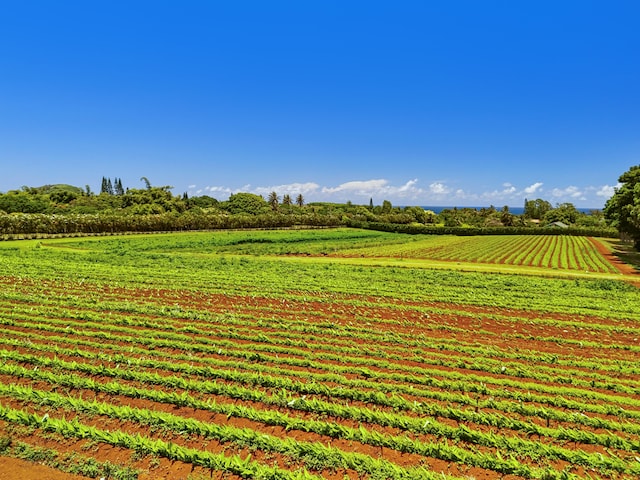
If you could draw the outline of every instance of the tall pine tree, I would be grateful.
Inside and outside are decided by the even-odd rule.
[[[124,189],[122,185],[122,182],[120,178],[116,178],[114,188],[116,196],[117,195],[124,195]]]

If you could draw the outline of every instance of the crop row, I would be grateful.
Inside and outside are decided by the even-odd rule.
[[[320,389],[321,384],[313,381],[313,388],[295,383],[273,383],[275,379],[265,378],[263,372],[272,370],[277,373],[285,373],[277,368],[264,370],[261,365],[256,367],[259,373],[249,376],[234,372],[222,375],[218,370],[212,370],[196,366],[192,355],[176,356],[170,369],[176,373],[197,375],[206,378],[221,378],[226,381],[235,380],[247,385],[276,386],[297,394],[324,394],[327,398],[334,397],[367,402],[402,410],[459,420],[463,418],[469,420],[465,413],[448,408],[438,408],[434,401],[473,406],[476,411],[489,409],[560,422],[568,422],[600,428],[639,433],[635,425],[628,423],[622,424],[584,415],[584,411],[599,414],[613,414],[621,417],[638,418],[634,411],[610,405],[590,405],[556,397],[548,398],[526,392],[526,396],[516,395],[512,397],[517,401],[498,401],[490,397],[485,400],[447,391],[421,391],[410,388],[408,393],[424,395],[425,403],[405,401],[399,397],[389,398],[385,395],[355,393],[360,385],[371,388],[371,382],[364,383],[355,381],[346,382],[338,376],[324,377],[344,386],[327,390]],[[27,342],[9,342],[15,346],[27,346],[32,350],[70,356],[94,361],[98,360],[115,365],[115,369],[72,363],[64,363],[65,369],[80,370],[90,374],[108,374],[121,378],[128,378],[143,382],[151,382],[150,377],[122,377],[126,374],[119,366],[126,365],[132,368],[148,367],[154,371],[167,367],[166,363],[155,360],[122,355],[100,354],[78,349],[64,349],[46,344],[40,345]],[[528,406],[528,402],[556,405],[563,409],[570,408],[579,413],[571,414],[565,411],[532,406]],[[41,366],[49,363],[37,356],[15,357],[15,352],[12,357]],[[132,347],[128,350],[132,354],[158,356],[155,352]],[[477,388],[471,390],[477,392],[503,394],[500,390],[492,391],[480,382]],[[236,362],[225,362],[226,368],[251,368]],[[203,359],[199,363],[219,366],[221,362],[210,359]],[[98,348],[108,346],[95,342],[81,342],[86,345]],[[485,420],[479,422],[498,426],[497,422]],[[320,379],[307,373],[303,378]],[[58,343],[63,341],[55,337],[49,337]],[[235,396],[228,391],[223,391],[225,395]],[[532,428],[526,425],[518,429]],[[176,387],[172,383],[166,387]]]
[[[419,258],[448,261],[470,262],[528,266],[596,272],[612,273],[617,271],[594,247],[587,237],[571,236],[545,236],[511,235],[505,236],[460,237],[431,237],[398,245],[384,245],[339,251],[334,255],[384,257]]]
[[[389,390],[416,394],[414,386],[425,385],[434,388],[465,391],[502,396],[501,389],[507,387],[530,392],[537,391],[543,394],[599,400],[607,399],[608,403],[627,405],[640,405],[630,397],[614,396],[593,391],[591,383],[584,381],[584,388],[559,387],[543,383],[535,383],[512,379],[507,376],[483,376],[461,373],[451,370],[420,368],[411,368],[400,363],[348,356],[343,353],[329,354],[306,353],[302,351],[297,351],[291,347],[280,347],[263,342],[266,340],[258,335],[255,343],[247,350],[246,345],[238,350],[237,357],[256,363],[268,361],[280,364],[278,355],[296,355],[309,359],[298,364],[306,368],[314,366],[309,361],[349,362],[350,368],[335,367],[331,371],[343,374],[349,372],[360,376],[365,375],[379,381],[368,381],[372,388],[381,389],[386,383],[379,383],[380,380],[392,380]],[[143,344],[153,349],[162,348],[178,349],[197,355],[201,354],[220,355],[236,345],[233,341],[227,341],[205,337],[199,337],[197,342],[188,341],[188,337],[182,334],[167,333],[163,335],[153,334],[148,338],[138,330],[121,327],[118,332],[126,335],[106,335],[100,331],[92,332],[86,330],[63,327],[55,327],[44,324],[27,324],[31,330],[40,330],[100,339],[116,338],[120,342],[124,342],[132,345]],[[308,377],[319,382],[338,381],[346,385],[355,384],[357,380],[348,380],[343,377],[337,378],[333,372],[327,374],[295,371],[277,367],[276,372],[287,375]],[[375,372],[380,368],[394,372],[387,375]],[[274,356],[266,356],[255,351],[274,353]],[[376,370],[362,370],[365,366],[376,367]],[[398,381],[410,382],[407,387],[403,387]],[[365,386],[364,381],[359,381],[358,386]],[[224,375],[223,371],[211,374]],[[165,368],[172,368],[169,361]],[[264,371],[265,367],[258,367],[259,371]]]
[[[281,322],[280,316],[289,319],[295,315],[305,315],[297,324],[306,325],[311,320],[323,320],[326,327],[336,328],[336,318],[350,316],[357,321],[383,323],[389,327],[408,326],[419,320],[420,327],[429,327],[431,315],[454,315],[458,317],[476,318],[511,323],[516,327],[523,322],[542,327],[555,327],[563,329],[582,329],[598,335],[598,343],[603,343],[602,333],[636,336],[639,329],[632,316],[625,320],[604,320],[598,317],[567,317],[558,319],[548,315],[539,317],[523,316],[512,310],[502,312],[498,310],[485,314],[470,313],[462,309],[436,305],[423,306],[417,305],[400,306],[393,303],[387,303],[382,299],[371,302],[361,302],[337,298],[329,299],[321,295],[291,296],[282,296],[280,302],[276,304],[276,297],[259,297],[248,295],[236,299],[244,304],[242,310],[253,311],[262,316],[274,315],[267,320],[277,325]],[[40,293],[33,291],[11,292],[5,289],[1,297],[12,302],[8,308],[15,309],[14,302],[37,302],[39,306],[49,306],[51,310],[62,310],[67,300],[75,307],[85,307],[100,311],[112,310],[146,316],[150,315],[172,317],[178,322],[185,320],[201,318],[208,322],[211,318],[203,308],[216,309],[215,301],[189,308],[179,297],[167,299],[163,295],[153,298],[153,291],[124,290],[123,295],[146,295],[141,301],[134,303],[128,300],[96,300],[97,292],[86,292],[86,286],[81,290],[85,295],[65,289],[44,285]],[[308,302],[320,302],[325,305],[310,310]],[[402,324],[392,318],[399,309],[401,313]],[[389,318],[381,318],[376,314],[385,310],[389,312]],[[555,341],[570,340],[564,331]],[[241,310],[238,305],[232,312],[230,318],[236,315],[233,311]],[[87,311],[86,318],[93,318]],[[415,314],[407,318],[405,313]]]
[[[111,323],[187,334],[208,332],[214,324],[217,332],[222,332],[222,325],[236,333],[231,338],[243,338],[236,335],[245,328],[276,328],[282,332],[289,332],[290,337],[278,333],[267,338],[271,342],[277,341],[281,346],[299,346],[306,342],[307,335],[331,336],[332,340],[321,346],[329,349],[355,338],[370,344],[376,344],[375,356],[379,358],[405,358],[413,361],[435,365],[460,366],[463,361],[466,368],[494,372],[501,371],[503,366],[507,366],[509,374],[527,375],[528,369],[520,362],[511,364],[510,359],[536,363],[535,369],[538,373],[547,372],[552,375],[563,375],[563,369],[550,368],[549,364],[574,368],[571,376],[564,375],[563,382],[574,383],[574,377],[582,376],[599,384],[608,379],[597,373],[605,370],[608,375],[637,374],[637,365],[630,353],[636,350],[633,345],[626,346],[627,359],[609,359],[610,353],[598,358],[594,355],[605,346],[600,341],[574,340],[563,338],[546,338],[547,342],[589,349],[589,359],[584,359],[571,355],[542,355],[524,350],[509,350],[466,345],[459,340],[442,337],[433,338],[433,333],[418,334],[412,329],[410,334],[389,334],[384,331],[405,324],[405,320],[398,322],[375,319],[377,325],[374,329],[366,326],[373,320],[369,317],[361,317],[366,328],[353,325],[340,325],[333,321],[311,318],[303,311],[298,312],[303,320],[280,320],[270,317],[263,321],[262,316],[271,316],[273,310],[252,310],[260,316],[242,315],[210,315],[196,310],[159,307],[154,309],[147,307],[132,310],[132,303],[124,304],[128,313],[143,313],[144,317],[111,313],[108,317]],[[45,305],[39,307],[10,303],[5,308],[12,313],[2,315],[7,321],[45,315],[51,318],[61,318],[60,322],[67,322],[73,318],[101,323],[97,328],[116,328],[104,324],[103,311],[121,307],[113,303],[80,303],[81,309],[77,311],[60,307],[58,301],[39,298],[38,302]],[[586,321],[527,320],[493,314],[492,319],[509,319],[509,323],[538,323],[546,329],[555,324],[564,329],[583,329]],[[637,330],[633,329],[607,326],[618,332],[637,336]],[[615,390],[627,382],[618,378],[609,386]],[[414,348],[430,349],[428,357],[414,352]],[[248,338],[263,344],[266,338],[253,336]],[[591,322],[588,329],[597,331],[601,325]],[[17,297],[15,301],[32,301],[33,297]],[[409,350],[396,353],[391,349],[394,344],[396,349],[402,347]],[[84,308],[93,305],[100,312],[93,312]],[[464,312],[458,312],[458,316],[473,316]],[[448,315],[453,312],[449,310],[439,310]],[[614,349],[619,347],[614,343],[609,347]],[[350,352],[357,351],[357,347],[351,347]],[[422,315],[426,315],[426,311],[417,311]],[[588,370],[582,372],[574,367]],[[439,323],[437,316],[433,321]],[[392,345],[383,347],[382,343]],[[459,352],[453,357],[452,352]]]
[[[537,378],[545,382],[553,381],[587,387],[598,386],[612,390],[634,392],[633,384],[623,380],[612,381],[596,372],[590,374],[584,373],[588,380],[584,381],[555,372],[552,367],[544,367],[539,370],[530,370],[520,365],[480,359],[463,365],[459,360],[447,362],[444,354],[415,355],[410,352],[413,347],[426,347],[437,349],[440,344],[412,343],[406,350],[395,353],[391,350],[376,350],[375,355],[376,359],[352,355],[361,353],[360,348],[342,344],[336,337],[335,341],[322,343],[323,338],[318,337],[313,350],[326,353],[309,353],[299,347],[309,347],[309,341],[314,340],[314,336],[307,333],[301,335],[296,342],[294,333],[288,340],[281,340],[277,335],[267,336],[261,333],[256,334],[249,331],[245,335],[238,329],[225,330],[218,327],[207,335],[194,337],[189,334],[193,331],[207,333],[207,329],[202,325],[194,329],[187,326],[179,331],[171,330],[160,333],[167,328],[167,323],[163,326],[142,322],[150,329],[149,338],[140,330],[129,327],[88,322],[73,322],[68,319],[57,320],[48,318],[39,320],[45,324],[26,324],[29,328],[42,329],[47,331],[91,336],[100,338],[105,336],[102,331],[108,331],[123,336],[118,338],[122,341],[131,343],[142,342],[154,348],[162,346],[169,348],[180,348],[188,351],[220,354],[219,350],[224,349],[224,354],[261,361],[261,352],[278,354],[289,353],[305,359],[297,363],[300,367],[313,367],[313,361],[326,361],[343,362],[347,360],[354,365],[380,367],[407,374],[416,374],[423,375],[428,372],[421,368],[398,364],[398,360],[409,359],[418,363],[453,367],[472,368],[489,372]],[[253,342],[250,353],[243,353],[247,346],[236,345],[237,340]],[[361,374],[384,379],[385,375],[371,371],[367,372],[360,370]],[[403,343],[401,338],[388,337],[387,341],[394,341],[398,346]],[[16,324],[14,320],[5,317],[3,323],[10,325]],[[492,378],[486,378],[485,383],[497,382]],[[543,375],[544,371],[548,371],[553,377]],[[128,319],[124,325],[131,325],[132,321]],[[506,380],[498,380],[499,384],[505,384]],[[238,349],[237,355],[230,349]],[[445,375],[441,372],[436,372],[438,376]],[[391,364],[388,360],[397,360]],[[629,387],[625,388],[625,383],[629,383]],[[367,341],[367,334],[362,337]],[[391,376],[395,381],[399,378]],[[358,336],[352,332],[351,336]]]
[[[475,410],[456,409],[451,407],[442,407],[435,403],[422,405],[414,402],[412,410],[431,417],[428,421],[423,418],[322,401],[284,395],[280,392],[272,396],[249,389],[227,388],[223,385],[215,385],[208,382],[184,382],[179,386],[185,388],[185,392],[181,394],[142,389],[113,382],[105,384],[73,375],[47,372],[41,369],[31,370],[17,366],[6,365],[0,367],[1,374],[49,382],[54,385],[87,389],[112,395],[125,395],[135,398],[144,398],[159,402],[211,411],[229,416],[240,416],[272,425],[326,434],[324,423],[292,419],[286,415],[272,411],[260,411],[253,408],[198,400],[186,393],[192,391],[221,394],[244,400],[260,401],[261,403],[345,419],[349,419],[376,425],[393,427],[412,433],[437,435],[452,439],[463,439],[477,443],[490,443],[481,437],[479,432],[474,432],[463,425],[456,428],[449,427],[438,422],[437,418],[453,419],[458,422],[471,423],[525,432],[529,436],[533,435],[567,441],[600,445],[631,451],[640,451],[638,440],[630,441],[613,434],[596,434],[562,427],[552,428],[509,418],[503,415]],[[580,414],[575,416],[578,423],[595,427],[639,433],[637,425],[592,418]],[[562,415],[542,409],[538,412],[548,418],[560,419],[566,422],[571,420],[571,415]],[[147,381],[158,384],[158,378],[141,373],[134,378],[142,384]],[[37,365],[63,368],[69,365],[62,362],[44,362]],[[174,388],[178,386],[174,379],[169,378],[161,383]],[[29,361],[28,357],[17,355],[14,359],[20,361]],[[498,436],[491,435],[491,445],[496,446]],[[78,369],[87,373],[97,374],[98,370]],[[349,431],[347,427],[335,426],[337,430]],[[402,410],[402,406],[396,401],[395,410]],[[345,438],[353,438],[353,434],[340,434]],[[124,375],[125,378],[132,379],[133,375]]]
[[[442,322],[450,322],[452,312],[426,314],[418,311],[419,315],[429,315],[429,320],[423,322],[422,333],[411,327],[405,332],[388,333],[382,328],[407,326],[409,321],[395,322],[359,316],[366,326],[374,322],[379,326],[373,329],[338,323],[329,319],[313,318],[283,320],[270,317],[272,310],[258,311],[249,309],[247,314],[239,313],[232,315],[199,315],[192,310],[157,310],[152,318],[150,309],[142,318],[136,315],[109,314],[109,324],[105,324],[103,312],[92,312],[85,309],[76,310],[57,307],[55,302],[38,307],[10,303],[4,307],[0,300],[0,315],[6,322],[40,318],[47,322],[92,330],[128,328],[145,328],[154,332],[163,331],[177,339],[185,339],[175,335],[205,334],[212,337],[253,341],[259,343],[273,343],[285,346],[304,346],[308,340],[316,340],[320,349],[332,351],[359,353],[359,347],[353,345],[354,339],[361,343],[376,344],[376,357],[391,358],[396,355],[416,361],[442,365],[460,360],[451,357],[453,351],[458,352],[460,357],[472,357],[485,350],[447,338],[443,333],[460,331],[453,326],[442,327]],[[585,322],[530,320],[495,316],[484,320],[498,322],[506,328],[523,323],[549,331],[553,327],[565,337],[570,329],[578,334],[586,328],[599,334],[599,341],[554,337],[546,339],[549,343],[570,345],[580,343],[581,348],[617,350],[623,348],[628,354],[639,351],[632,341],[640,332],[637,328],[591,324],[586,327]],[[566,364],[591,370],[587,373],[578,372],[565,379],[565,383],[573,383],[576,375],[598,380],[598,374],[594,369],[623,373],[637,374],[633,357],[627,360],[602,357],[595,363],[595,357],[584,361],[564,362],[561,355],[543,357],[528,355],[524,352],[496,351],[491,354],[496,360],[477,358],[472,362],[472,368],[496,372],[510,359],[522,358],[537,363]],[[603,340],[609,334],[628,337],[630,343],[623,346],[617,343],[604,344]],[[537,375],[547,371],[550,375],[562,375],[562,368],[542,365],[535,368]],[[530,369],[523,364],[513,363],[519,376],[527,376]],[[483,317],[462,312],[452,318],[482,319]],[[417,347],[433,350],[428,357],[413,353]],[[626,382],[617,380],[610,388],[617,389]],[[491,336],[491,331],[476,333]],[[254,328],[258,328],[264,333],[256,334]],[[286,338],[280,335],[285,332],[290,332]],[[300,311],[299,316],[305,316],[305,311]],[[437,335],[438,328],[444,331]],[[491,365],[482,366],[483,361]]]
[[[48,415],[39,416],[24,410],[17,410],[0,404],[0,419],[24,425],[32,426],[48,431],[55,432],[67,437],[85,438],[131,449],[141,453],[160,456],[205,467],[214,470],[230,472],[245,478],[312,480],[321,478],[305,472],[291,472],[273,467],[268,467],[253,461],[249,458],[243,459],[238,456],[229,457],[222,454],[215,454],[210,452],[183,447],[158,439],[129,434],[120,430],[114,431],[104,430],[91,426],[83,424],[76,420],[68,421],[63,418],[52,418]]]
[[[202,324],[191,327],[187,324],[179,329],[167,324],[150,324],[148,320],[123,319],[121,324],[114,317],[115,324],[93,321],[72,320],[64,317],[60,319],[50,318],[37,319],[42,325],[26,322],[25,327],[40,329],[50,325],[49,331],[97,337],[104,337],[106,331],[117,335],[126,343],[141,342],[154,347],[178,348],[200,352],[217,353],[221,349],[238,348],[245,351],[247,346],[236,342],[248,342],[252,344],[250,356],[254,361],[260,361],[260,352],[293,355],[308,360],[298,365],[309,368],[314,361],[348,362],[353,365],[383,368],[408,374],[434,374],[424,369],[429,365],[469,368],[496,374],[515,375],[522,378],[531,378],[546,383],[564,383],[585,388],[596,387],[630,394],[639,393],[636,384],[632,381],[601,375],[596,372],[578,372],[574,375],[568,375],[565,370],[549,366],[530,368],[523,364],[514,364],[486,359],[467,360],[461,359],[446,359],[450,356],[437,352],[442,343],[408,339],[399,335],[378,337],[367,332],[348,332],[340,339],[339,331],[322,329],[316,330],[308,329],[298,334],[288,325],[289,335],[284,340],[275,330],[272,334],[256,333],[252,327],[246,330],[233,326],[224,328],[219,324],[212,325]],[[391,346],[379,347],[374,354],[363,355],[360,347],[351,345],[354,338],[366,343],[373,342],[384,342]],[[11,320],[16,316],[5,316],[0,314],[0,322],[9,325],[22,325],[24,321]],[[506,379],[485,378],[484,382],[506,384]],[[414,353],[416,348],[436,350],[428,355]],[[413,367],[401,364],[403,360],[418,363],[422,367]],[[383,373],[367,372],[370,377],[385,378]],[[437,371],[438,376],[447,375],[453,380],[452,373]],[[309,346],[313,346],[313,352],[308,352]],[[629,347],[630,353],[635,351],[634,347]],[[327,335],[333,339],[327,342]],[[623,367],[618,363],[619,371]]]
[[[422,327],[429,326],[431,316],[450,315],[471,319],[499,320],[512,323],[515,327],[520,323],[566,329],[586,329],[595,332],[635,335],[640,329],[634,315],[620,320],[591,316],[565,315],[561,317],[550,315],[533,316],[525,310],[520,311],[493,308],[483,312],[469,311],[463,306],[440,303],[399,305],[384,298],[330,297],[320,294],[266,296],[246,295],[235,297],[231,295],[224,296],[224,303],[242,302],[229,313],[234,314],[238,311],[255,312],[263,316],[274,315],[270,320],[276,324],[282,320],[295,321],[298,314],[305,317],[296,321],[300,325],[305,325],[314,320],[323,320],[326,327],[337,327],[336,320],[340,317],[348,317],[352,320],[375,321],[392,327],[416,325]],[[72,286],[43,284],[14,290],[4,289],[0,293],[0,309],[3,301],[8,302],[9,308],[14,309],[16,303],[29,302],[30,312],[47,306],[52,310],[64,309],[66,303],[75,308],[85,307],[94,311],[94,317],[102,311],[114,311],[136,315],[166,316],[178,321],[196,319],[212,320],[209,312],[229,312],[228,305],[218,308],[217,302],[223,297],[213,295],[204,296],[191,305],[188,291],[168,298],[165,292],[159,293],[152,290],[121,289],[115,294],[88,291],[87,285]],[[144,296],[133,303],[127,296]],[[363,330],[363,326],[355,326],[351,328]],[[383,312],[389,312],[386,318],[382,317]],[[322,304],[309,307],[312,302]],[[87,319],[93,314],[87,312]],[[349,328],[343,324],[341,328]]]
[[[354,232],[301,232],[210,234],[31,242],[0,247],[0,268],[15,275],[0,277],[0,408],[1,425],[31,425],[19,437],[35,445],[46,445],[49,432],[109,444],[144,455],[156,455],[218,471],[265,478],[346,476],[366,478],[441,478],[442,473],[490,478],[508,475],[526,478],[634,478],[640,475],[639,322],[637,288],[601,275],[576,280],[429,270],[396,264],[367,264],[368,258],[331,259],[369,249],[409,258],[430,243],[428,238]],[[562,269],[586,268],[579,257],[554,253],[581,246],[574,240],[538,238],[526,241],[514,235],[502,248],[492,236],[475,246],[476,262],[529,262],[544,248]],[[308,253],[307,257],[253,257],[257,253]],[[459,237],[459,253],[471,246],[470,239]],[[439,237],[443,256],[450,240]]]
[[[334,294],[371,296],[396,299],[399,294],[407,301],[421,302],[434,300],[475,305],[487,304],[504,307],[587,314],[600,314],[608,318],[638,318],[636,289],[618,281],[593,279],[589,280],[534,279],[522,276],[477,274],[462,272],[436,271],[412,268],[387,268],[293,261],[283,261],[279,259],[247,256],[227,258],[214,255],[181,254],[164,255],[154,252],[138,252],[121,256],[116,252],[106,252],[99,249],[100,242],[77,242],[81,251],[46,248],[22,249],[0,248],[0,260],[6,271],[19,273],[18,283],[25,279],[48,279],[57,278],[71,282],[93,283],[113,286],[165,288],[187,288],[191,291],[233,294],[289,295],[293,292],[330,292]],[[60,265],[73,265],[71,270],[60,269]]]
[[[221,362],[211,361],[205,362],[212,367],[199,367],[194,364],[194,357],[187,355],[180,357],[190,363],[165,362],[149,359],[136,359],[132,357],[93,354],[79,350],[63,350],[44,346],[38,348],[51,351],[57,355],[63,353],[82,358],[95,359],[101,358],[116,366],[115,373],[122,375],[119,365],[127,365],[138,368],[145,366],[155,371],[159,369],[208,378],[219,378],[226,381],[233,381],[248,385],[260,385],[278,389],[283,388],[299,394],[312,394],[370,402],[401,409],[439,416],[444,415],[442,411],[434,410],[432,404],[426,401],[428,399],[474,406],[476,410],[494,409],[559,421],[572,421],[600,428],[607,423],[597,418],[590,418],[581,413],[577,415],[569,415],[565,412],[548,411],[542,408],[528,407],[527,402],[542,403],[567,408],[571,408],[578,412],[608,413],[635,419],[634,411],[611,405],[593,405],[571,401],[561,397],[545,397],[528,392],[524,395],[517,395],[515,391],[505,396],[506,391],[489,388],[481,381],[442,382],[433,380],[434,386],[446,387],[464,392],[479,393],[513,399],[517,402],[501,402],[489,397],[483,401],[448,391],[433,391],[408,387],[389,385],[360,380],[350,380],[334,375],[305,374],[278,368],[265,368],[257,365],[258,374],[244,374],[237,371],[219,370]],[[384,393],[394,389],[426,399],[424,404],[403,400],[399,397],[388,398]],[[70,364],[73,369],[83,367],[88,373],[113,372],[110,368]],[[302,384],[285,380],[282,375],[286,373],[308,379],[307,383]],[[624,431],[637,432],[632,423],[616,426]],[[321,380],[337,383],[340,387],[327,389],[322,386]],[[242,364],[231,362],[224,362],[225,368],[242,368]],[[38,357],[23,357],[22,362],[26,358],[30,358],[30,363],[36,361]],[[279,374],[276,376],[264,376],[269,371]],[[41,359],[35,365],[43,365]],[[383,394],[375,394],[376,388]],[[372,392],[367,394],[363,387]],[[93,346],[100,347],[97,341]],[[455,418],[461,418],[459,412]],[[140,349],[139,354],[146,353]]]
[[[138,398],[150,397],[157,401],[195,408],[201,408],[232,416],[241,416],[273,425],[283,426],[288,430],[297,429],[360,442],[374,446],[382,446],[408,453],[415,453],[451,461],[457,461],[506,473],[513,473],[536,479],[541,474],[515,461],[504,462],[490,455],[479,455],[460,448],[450,452],[446,444],[428,444],[403,436],[390,436],[370,431],[362,427],[356,429],[325,422],[292,419],[285,415],[271,411],[258,411],[254,409],[220,405],[210,402],[199,401],[187,395],[166,394],[161,392],[135,389],[113,383],[102,386],[104,390],[111,394],[127,393]],[[524,440],[504,437],[491,433],[484,434],[461,425],[455,428],[440,424],[436,420],[422,421],[422,431],[443,437],[493,447],[505,448],[511,451],[517,451],[538,461],[542,458],[556,458],[592,468],[611,469],[624,473],[633,473],[634,465],[612,457],[605,457]],[[56,407],[73,408],[79,411],[115,415],[122,419],[131,419],[133,410],[127,407],[118,407],[75,399],[49,392],[36,392],[27,388],[8,386],[0,389],[0,395],[8,395],[42,404],[47,403]],[[183,420],[174,416],[146,411],[132,418],[137,421],[155,422],[179,431],[195,433],[226,440],[241,439],[254,445],[264,443],[264,435],[248,438],[254,433],[216,425],[203,425],[193,420]],[[563,429],[554,430],[539,428],[528,432],[540,435],[546,430],[557,437],[576,442],[599,443],[607,446],[638,451],[638,446],[615,436],[589,434]],[[74,377],[49,374],[51,383],[80,388],[99,385],[95,381],[78,379]],[[44,378],[46,374],[29,371],[16,367],[13,372],[17,375]],[[354,414],[363,417],[363,412],[352,407]],[[383,417],[389,423],[395,417],[387,414]],[[387,471],[376,464],[373,471]],[[279,451],[290,451],[293,446],[283,447]],[[406,478],[424,478],[414,474]],[[349,463],[340,467],[353,468]],[[272,444],[268,450],[277,449]],[[293,402],[304,402],[304,398]],[[418,428],[418,421],[413,424]]]

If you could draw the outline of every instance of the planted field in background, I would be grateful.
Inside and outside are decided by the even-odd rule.
[[[377,266],[367,263],[370,256],[420,257],[440,240],[450,251],[458,237],[415,237],[354,230],[321,230],[138,236],[0,244],[0,455],[39,458],[66,470],[84,469],[109,478],[368,478],[372,479],[499,478],[637,478],[640,473],[640,303],[637,288],[595,268],[593,276],[574,279],[436,270],[406,266]],[[462,237],[459,253],[478,240],[477,253],[459,261],[498,262],[486,248],[494,238]],[[553,251],[572,248],[598,259],[593,243],[557,243]],[[349,253],[361,263],[346,262]],[[518,250],[517,243],[499,248]]]
[[[133,237],[116,237],[112,239],[100,239],[101,249],[111,253],[165,253],[170,252],[186,254],[254,255],[325,256],[341,258],[382,258],[506,265],[583,272],[606,273],[620,273],[603,254],[604,248],[602,239],[563,235],[493,235],[471,236],[435,235],[405,235],[365,230],[347,229],[257,231],[233,231],[219,232],[214,235],[206,233],[195,233],[183,234],[167,242],[164,235]],[[86,250],[85,241],[70,240],[57,245]]]
[[[350,256],[415,258],[461,262],[486,263],[596,272],[611,273],[616,272],[615,267],[603,257],[601,253],[594,247],[594,242],[600,241],[578,236],[550,236],[516,235],[504,236],[425,236],[415,241],[392,245],[382,245],[350,249],[343,254]]]

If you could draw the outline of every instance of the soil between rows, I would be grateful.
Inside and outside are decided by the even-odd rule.
[[[561,427],[566,428],[578,428],[579,430],[590,431],[594,433],[606,433],[598,429],[593,429],[580,425],[575,425],[554,421],[551,426],[555,428]],[[292,414],[295,418],[312,419],[316,419],[317,417],[303,412],[292,410],[291,411],[279,409],[281,411]],[[378,431],[387,433],[391,435],[402,434],[400,430],[374,425],[368,425]],[[582,446],[581,449],[590,452],[606,453],[603,448],[587,444]],[[479,431],[486,432],[495,432],[492,427],[470,423],[469,426]],[[215,398],[218,402],[238,404],[237,400],[228,399],[224,397],[207,395],[206,398]],[[360,423],[342,419],[334,419],[334,421],[350,426],[357,429]],[[440,418],[439,421],[456,429],[459,425],[458,421]],[[274,407],[252,402],[248,402],[253,406],[262,410],[274,409]],[[366,403],[351,400],[350,403],[353,407],[361,407],[366,408],[370,406]],[[545,426],[544,419],[528,418],[530,422],[536,423],[540,426]],[[140,388],[139,383],[119,380],[119,383]],[[485,395],[477,395],[477,401],[482,402],[491,398],[489,394]],[[55,356],[62,360],[73,361],[78,359],[58,354]],[[618,419],[614,416],[598,415],[590,415],[615,421]],[[497,413],[504,414],[504,412],[497,411],[487,408],[483,408],[482,413]],[[409,395],[404,395],[407,400],[423,401],[422,397],[412,397]],[[520,436],[524,438],[528,436],[520,432],[514,431],[508,433],[509,435]],[[394,411],[387,407],[382,407],[381,411]],[[227,383],[233,386],[233,382],[217,381],[220,383]],[[269,394],[269,389],[257,389]],[[310,400],[316,397],[313,395],[308,395]],[[409,416],[414,416],[416,415],[406,411]],[[110,381],[112,378],[105,378],[105,381]],[[162,387],[153,387],[161,391]],[[40,388],[47,389],[46,384]],[[442,403],[443,408],[449,404]],[[153,369],[149,369],[149,373],[153,373]],[[441,403],[441,402],[429,401],[432,403]],[[205,414],[211,416],[211,411]],[[177,393],[181,393],[181,390],[176,390]],[[99,380],[95,376],[93,380]],[[197,360],[193,359],[196,365]],[[159,410],[165,407],[158,407]],[[171,375],[168,371],[166,375]],[[127,399],[127,404],[131,401]],[[513,417],[518,418],[518,414]],[[143,367],[142,371],[147,370]],[[195,394],[196,398],[200,395]],[[507,434],[505,429],[503,433]],[[247,404],[244,400],[242,403]],[[554,441],[547,439],[547,441]]]
[[[214,312],[232,311],[247,314],[258,311],[270,315],[277,313],[284,316],[299,316],[305,309],[318,312],[338,323],[346,325],[353,321],[355,315],[373,319],[371,328],[391,327],[397,332],[412,335],[435,324],[439,326],[454,326],[463,330],[451,332],[439,329],[429,329],[430,336],[441,334],[444,339],[455,339],[469,345],[483,343],[513,351],[547,351],[561,355],[574,355],[586,358],[595,357],[603,352],[596,348],[578,348],[558,345],[545,341],[539,341],[535,337],[544,334],[549,337],[557,335],[593,341],[594,334],[587,335],[584,331],[561,331],[561,327],[550,327],[522,322],[509,322],[503,319],[482,318],[481,322],[464,314],[471,312],[507,316],[514,310],[465,306],[435,303],[437,307],[458,311],[462,315],[448,314],[437,314],[427,320],[415,313],[381,305],[377,306],[355,307],[348,304],[337,310],[331,299],[311,303],[287,299],[284,304],[278,300],[256,297],[213,295],[186,293],[140,289],[120,289],[98,288],[92,292],[108,292],[112,300],[125,299],[130,302],[161,304],[171,301],[174,305]],[[634,340],[627,334],[609,334],[606,343],[635,345]],[[494,472],[465,470],[464,475],[472,474],[477,478],[496,478]],[[538,320],[542,317],[551,321],[562,318],[553,314],[535,314],[529,318]],[[610,320],[612,325],[635,326],[633,322]],[[452,473],[450,464],[439,466],[442,471]],[[622,352],[619,358],[629,360],[630,352]],[[308,316],[308,321],[324,321],[327,319]],[[515,311],[518,317],[527,318],[527,312]],[[171,474],[183,475],[184,465]],[[414,326],[405,328],[401,322],[412,322]],[[517,339],[515,335],[534,337],[533,339]],[[383,450],[384,457],[391,457],[394,453]],[[60,294],[73,293],[61,287]],[[273,329],[264,328],[263,332],[276,333]],[[381,299],[367,299],[371,303],[378,303]],[[382,347],[394,347],[389,343],[383,343]],[[571,316],[564,316],[568,320],[576,320]],[[167,476],[151,478],[181,478]],[[480,329],[489,333],[478,334]],[[341,297],[340,302],[344,302],[347,297]]]
[[[82,476],[63,472],[57,469],[25,460],[10,457],[0,456],[0,480],[86,480],[86,477]]]

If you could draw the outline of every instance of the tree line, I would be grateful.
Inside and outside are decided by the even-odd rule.
[[[467,229],[478,232],[527,230],[530,234],[557,221],[568,227],[566,233],[586,230],[610,234],[612,230],[603,212],[593,211],[588,214],[581,212],[568,202],[554,206],[542,199],[525,200],[524,213],[520,215],[513,214],[507,206],[500,208],[452,208],[436,213],[417,206],[395,207],[387,200],[375,206],[372,198],[367,206],[351,203],[306,202],[302,194],[280,196],[274,191],[265,198],[259,195],[243,192],[232,194],[225,202],[208,196],[173,195],[171,186],[153,186],[145,176],[141,178],[145,188],[124,188],[121,178],[102,177],[100,194],[92,192],[89,186],[82,188],[64,184],[26,187],[0,194],[0,234],[5,236],[15,234],[43,234],[102,233],[192,230],[226,228],[265,228],[301,226],[376,225],[406,225],[402,228],[384,227],[396,231],[418,231],[420,226],[429,226],[428,231],[434,231],[434,227],[445,227],[452,230]]]

